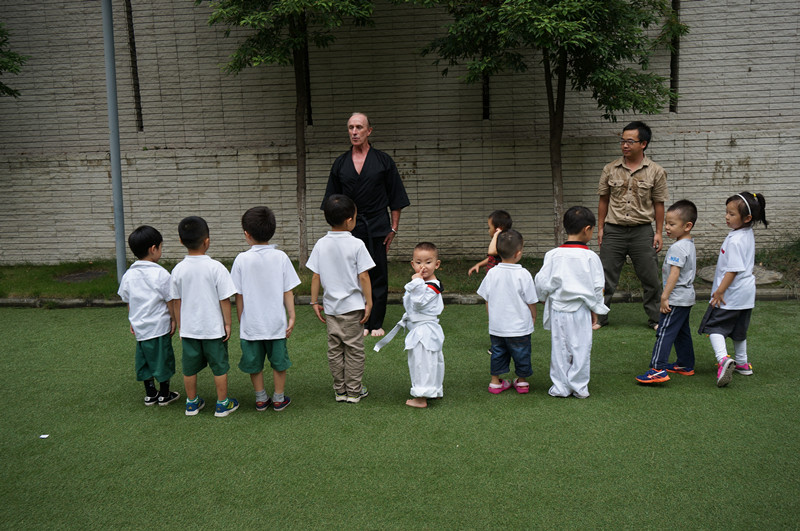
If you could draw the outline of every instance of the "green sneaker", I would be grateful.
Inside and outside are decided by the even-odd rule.
[[[362,385],[362,386],[361,390],[357,396],[346,396],[348,397],[346,399],[347,403],[359,403],[361,399],[366,397],[368,396],[368,392],[367,387]]]

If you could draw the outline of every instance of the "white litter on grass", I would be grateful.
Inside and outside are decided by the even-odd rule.
[[[49,434],[43,434],[38,437],[41,439],[47,439],[49,436]]]

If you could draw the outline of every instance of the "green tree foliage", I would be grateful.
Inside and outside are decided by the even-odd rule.
[[[527,70],[532,56],[539,61],[543,69],[550,122],[550,155],[553,186],[555,243],[559,243],[563,211],[563,185],[561,151],[567,84],[573,91],[590,92],[605,119],[615,120],[619,112],[659,113],[668,103],[672,95],[666,78],[648,70],[650,58],[659,47],[669,47],[675,37],[687,31],[667,0],[486,0],[462,1],[405,0],[431,7],[443,7],[452,17],[445,34],[430,43],[422,53],[435,53],[449,65],[463,64],[467,67],[466,82],[475,82],[503,71],[522,72]]]
[[[212,0],[209,4],[212,10],[208,21],[210,25],[225,26],[225,36],[230,36],[235,28],[245,28],[244,37],[224,68],[230,73],[237,73],[246,68],[264,65],[293,66],[295,76],[296,102],[295,122],[297,167],[297,207],[299,218],[299,260],[302,268],[306,264],[308,253],[306,218],[306,152],[305,131],[306,121],[311,119],[309,66],[308,62],[309,44],[323,49],[334,41],[333,31],[349,20],[358,25],[369,24],[373,7],[372,0]],[[196,0],[195,4],[201,4],[204,0]]]
[[[9,32],[0,21],[0,75],[6,73],[19,74],[22,67],[28,58],[12,51],[11,50],[8,43],[9,39]],[[8,86],[0,81],[0,96],[11,96],[18,99],[20,92]]]

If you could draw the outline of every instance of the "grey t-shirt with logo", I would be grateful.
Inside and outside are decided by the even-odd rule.
[[[695,292],[693,284],[696,271],[696,253],[693,239],[689,238],[685,238],[677,241],[669,248],[665,257],[662,269],[662,287],[665,286],[672,266],[677,266],[681,268],[680,274],[677,282],[669,297],[669,302],[670,306],[691,306],[695,304]]]

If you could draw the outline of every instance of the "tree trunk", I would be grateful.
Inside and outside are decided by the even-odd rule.
[[[556,72],[557,85],[555,95],[553,91],[552,75],[549,51],[543,50],[543,61],[548,101],[549,119],[549,145],[552,187],[553,191],[553,215],[554,245],[559,246],[562,240],[564,207],[563,194],[562,149],[562,144],[564,121],[564,111],[566,92],[567,64],[565,54],[560,53],[557,59]]]
[[[298,255],[299,267],[303,270],[308,259],[307,228],[306,221],[306,157],[305,118],[309,99],[308,95],[307,74],[307,45],[306,25],[304,17],[291,26],[294,31],[301,32],[304,40],[304,47],[299,49],[295,48],[293,52],[293,62],[295,78],[296,100],[295,121],[296,143],[296,177],[297,185],[296,206],[298,214],[298,224],[299,234]]]

